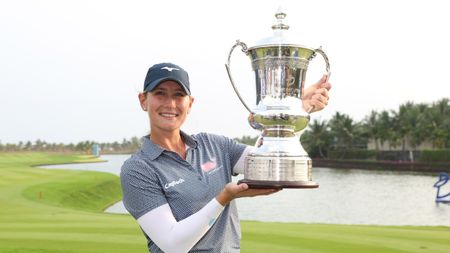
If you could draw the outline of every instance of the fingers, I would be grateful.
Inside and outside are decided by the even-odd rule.
[[[328,102],[328,99],[324,96],[320,94],[314,94],[312,97],[311,102],[319,102],[325,104],[329,103]]]
[[[311,97],[312,102],[317,102],[322,103],[327,106],[329,98],[329,93],[327,88],[319,88],[321,89],[317,89]]]
[[[315,84],[311,86],[304,90],[304,93],[302,97],[304,109],[309,113],[319,111],[323,109],[327,106],[329,98],[329,91],[332,87],[328,80],[328,74],[324,74],[320,80]]]
[[[327,99],[328,101],[329,97],[329,94],[328,89],[324,87],[325,88],[320,88],[316,90],[315,91],[313,96],[312,97],[316,96],[318,95],[323,97],[323,99]]]
[[[329,82],[326,82],[321,84],[321,88],[325,88],[326,90],[330,90],[332,86]]]
[[[305,88],[302,95],[302,99],[308,99],[319,89],[323,89],[330,90],[331,88],[331,84],[327,81],[328,77],[327,73],[326,75],[325,73],[320,80],[316,83],[312,85],[307,88]]]
[[[245,191],[249,188],[247,184],[243,183],[239,184],[233,183],[228,183],[225,187],[225,189],[229,195],[233,197],[234,196],[240,194],[240,193]]]
[[[247,184],[243,183],[237,185],[238,187],[238,191],[240,192],[245,191],[249,188]]]
[[[243,194],[239,196],[241,197],[250,197],[259,196],[268,195],[272,194],[281,190],[282,189],[255,189],[251,188],[247,190],[241,193]]]
[[[303,100],[303,106],[308,113],[319,111],[325,108],[328,104],[329,97],[327,88],[322,88],[317,90],[316,90],[312,96],[309,99]]]
[[[216,196],[216,200],[221,204],[224,206],[231,202],[234,199],[244,197],[251,197],[263,195],[267,195],[272,194],[281,190],[282,189],[259,189],[249,188],[248,184],[243,183],[239,184],[239,185],[235,183],[228,183],[222,191]]]
[[[312,100],[308,101],[308,105],[307,109],[305,106],[305,108],[309,114],[310,113],[311,113],[322,110],[323,109],[326,107],[326,104],[317,100]]]
[[[281,190],[281,188],[260,189],[258,188],[249,188],[249,186],[247,184],[243,183],[238,185],[240,188],[239,192],[236,192],[236,196],[234,196],[238,198],[241,197],[250,197],[264,195],[268,195],[277,192]]]

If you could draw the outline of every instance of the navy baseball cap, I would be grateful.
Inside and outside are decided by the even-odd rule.
[[[144,92],[150,92],[154,90],[159,84],[165,81],[171,80],[177,82],[185,91],[188,95],[192,94],[190,92],[189,77],[187,72],[182,68],[174,64],[170,63],[160,63],[154,65],[150,67],[147,73],[144,84]]]

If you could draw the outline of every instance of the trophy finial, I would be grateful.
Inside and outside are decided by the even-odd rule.
[[[286,13],[283,10],[282,6],[280,5],[277,10],[275,16],[278,19],[284,19],[286,17]]]
[[[284,18],[285,18],[287,14],[283,12],[281,6],[279,6],[277,11],[275,15],[275,16],[277,19],[277,23],[273,25],[272,24],[272,29],[275,30],[288,30],[290,26],[282,23]]]
[[[285,24],[283,24],[283,20],[286,16],[286,12],[285,14],[281,9],[281,5],[280,8],[279,6],[276,14],[275,12],[275,16],[277,19],[277,23],[273,25],[272,24],[272,29],[275,30],[288,30],[289,28],[289,26]]]

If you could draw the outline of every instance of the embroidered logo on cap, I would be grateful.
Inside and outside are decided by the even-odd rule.
[[[177,68],[172,68],[165,66],[167,67],[163,67],[160,69],[164,69],[170,71],[168,72],[172,72],[174,70],[181,70]]]

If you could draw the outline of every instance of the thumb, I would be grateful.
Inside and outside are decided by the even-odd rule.
[[[248,189],[249,187],[246,183],[242,183],[238,185],[239,187],[239,191],[244,191]]]

